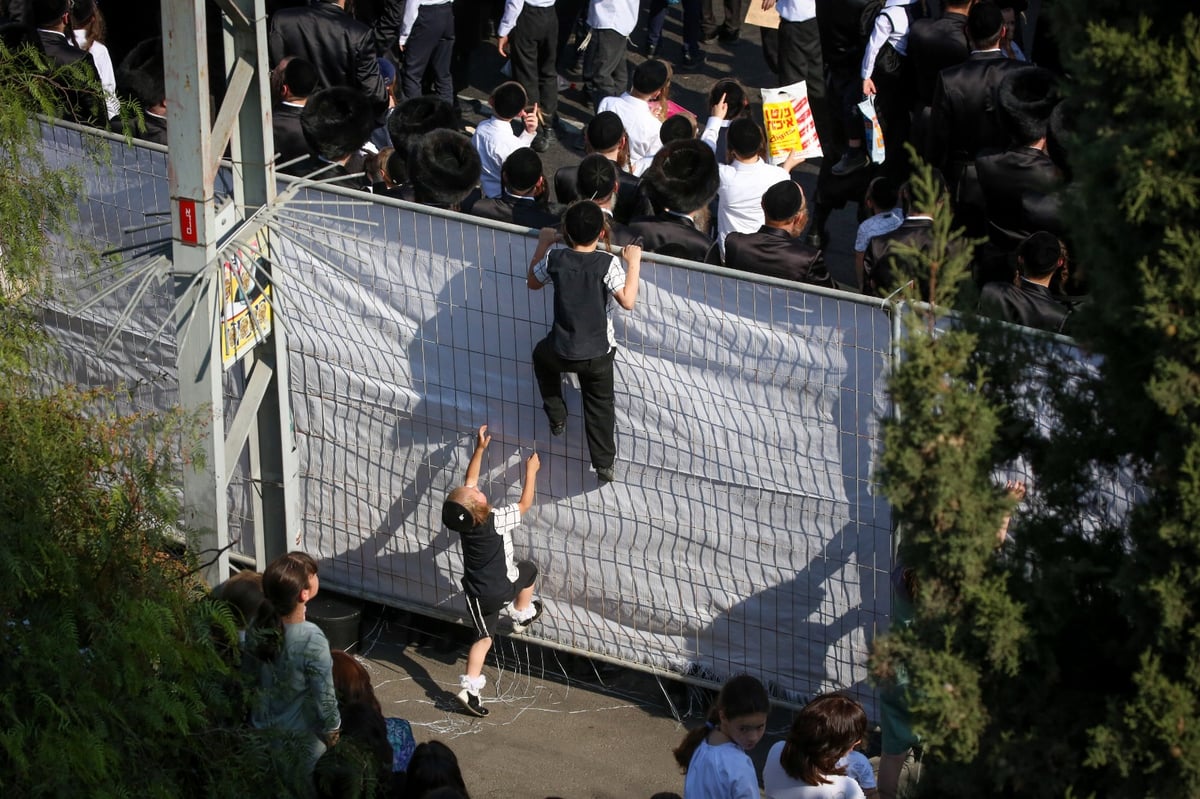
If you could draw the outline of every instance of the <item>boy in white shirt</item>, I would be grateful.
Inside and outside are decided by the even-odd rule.
[[[599,103],[598,112],[614,111],[624,123],[629,149],[630,164],[637,164],[648,156],[652,157],[663,147],[659,135],[662,119],[651,110],[650,102],[658,100],[667,89],[671,79],[671,71],[667,63],[651,58],[635,68],[631,89],[619,96],[605,98]]]
[[[536,103],[531,112],[525,111],[526,93],[521,84],[515,81],[510,81],[498,86],[489,99],[494,115],[480,123],[477,127],[472,140],[481,162],[481,189],[484,197],[495,198],[502,196],[501,173],[504,162],[512,152],[522,147],[529,147],[535,137],[538,124]],[[514,132],[511,122],[520,117],[524,123],[524,131],[518,135]]]

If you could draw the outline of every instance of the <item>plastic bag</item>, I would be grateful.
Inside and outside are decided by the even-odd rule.
[[[878,164],[883,163],[885,159],[885,143],[883,131],[875,106],[875,97],[872,95],[867,97],[857,106],[864,118],[865,128],[865,143],[872,162]]]
[[[764,125],[767,134],[769,160],[776,165],[781,164],[793,151],[805,158],[822,157],[822,151],[808,98],[806,82],[801,81],[784,87],[762,89]]]

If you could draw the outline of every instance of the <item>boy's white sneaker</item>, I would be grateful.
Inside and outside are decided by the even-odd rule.
[[[526,632],[533,623],[540,618],[543,612],[544,608],[542,601],[538,599],[535,599],[531,601],[534,609],[534,614],[524,621],[519,621],[513,618],[513,633],[518,634]]]

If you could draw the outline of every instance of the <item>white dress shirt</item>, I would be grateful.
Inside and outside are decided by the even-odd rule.
[[[481,165],[481,187],[484,197],[495,198],[501,196],[501,168],[506,158],[516,150],[530,145],[534,139],[535,133],[524,131],[518,136],[513,133],[511,121],[504,121],[492,117],[482,121],[477,127],[472,142],[480,157]]]
[[[612,111],[620,117],[624,126],[629,145],[630,162],[635,165],[648,156],[652,158],[662,147],[660,136],[661,122],[652,112],[647,101],[636,98],[627,92],[619,96],[612,96],[604,98],[599,105],[598,112]]]
[[[621,35],[628,37],[636,27],[639,11],[639,0],[591,0],[588,15],[588,25],[595,29],[609,29],[614,30]]]
[[[508,36],[514,28],[522,10],[526,6],[545,8],[554,6],[555,0],[507,0],[504,9],[496,34],[501,37]]]
[[[777,0],[776,9],[783,20],[791,22],[803,22],[816,18],[815,0]]]
[[[750,163],[735,160],[732,164],[719,166],[720,182],[718,212],[718,238],[723,254],[725,236],[731,232],[752,233],[758,231],[765,221],[761,203],[764,193],[777,183],[790,179],[789,173],[781,167],[769,163],[760,158]]]
[[[444,5],[453,1],[451,0],[408,0],[405,5],[400,32],[398,38],[399,44],[402,48],[406,44],[419,13],[420,7],[427,6]]]

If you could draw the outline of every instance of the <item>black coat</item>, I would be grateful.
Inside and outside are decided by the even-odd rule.
[[[1022,279],[1019,285],[1003,282],[994,282],[986,284],[981,291],[979,309],[981,313],[990,317],[1032,328],[1054,332],[1067,332],[1070,316],[1083,299],[1062,297],[1053,294],[1048,288]]]
[[[725,238],[725,265],[730,268],[752,273],[829,287],[833,287],[833,282],[826,267],[821,250],[807,244],[802,238],[790,236],[786,231],[764,225],[754,233],[731,232]]]
[[[653,216],[641,216],[632,220],[629,226],[635,234],[642,237],[644,251],[684,259],[715,264],[720,264],[720,252],[715,241],[687,220],[666,212]]]
[[[1008,71],[1026,66],[1024,62],[1006,58],[1000,50],[973,53],[964,63],[944,69],[939,73],[934,92],[927,148],[927,161],[944,170],[953,185],[951,164],[973,161],[982,149],[1002,150],[1008,146],[1008,138],[996,115],[996,95],[999,84]]]
[[[617,196],[613,216],[620,222],[627,223],[638,214],[638,199],[640,179],[632,174],[617,167],[618,183]],[[565,206],[579,199],[577,184],[578,164],[560,167],[554,174],[554,190],[557,201]]]
[[[136,121],[131,119],[124,132],[136,138],[163,145],[168,145],[166,119],[146,113],[143,113],[144,119],[145,131],[138,130]]]
[[[540,230],[545,227],[557,228],[561,222],[562,208],[540,203],[533,199],[519,199],[508,195],[497,198],[482,198],[473,203],[468,211],[471,215]]]
[[[920,217],[907,217],[899,227],[889,233],[872,238],[868,244],[864,258],[864,294],[885,297],[902,283],[910,279],[917,280],[920,299],[929,300],[929,283],[917,265],[896,253],[895,246],[901,244],[912,246],[925,253],[932,247],[932,219]]]
[[[275,66],[284,56],[300,57],[312,63],[325,87],[346,86],[361,89],[373,102],[381,115],[387,108],[387,91],[378,67],[375,37],[370,27],[355,19],[334,3],[323,0],[309,6],[280,9],[270,19],[268,42],[270,63]]]
[[[53,65],[63,67],[83,62],[90,73],[90,84],[86,80],[74,85],[69,83],[61,88],[64,118],[85,124],[103,126],[107,125],[107,108],[100,91],[100,79],[91,54],[76,46],[73,38],[68,40],[66,35],[39,29],[37,34],[42,50]]]
[[[976,162],[976,169],[986,208],[989,240],[997,247],[1006,252],[1014,251],[1021,242],[1032,233],[1045,230],[1060,236],[1062,231],[1060,190],[1063,176],[1046,153],[1031,147],[1018,147],[1003,152],[980,156]]]
[[[830,68],[852,68],[857,72],[860,66],[867,41],[861,30],[861,18],[869,0],[816,0],[815,7],[823,63]]]
[[[274,107],[272,111],[274,142],[274,148],[279,157],[277,163],[284,163],[298,157],[309,154],[311,150],[302,132],[300,119],[302,111],[302,107],[281,104]]]
[[[971,54],[971,46],[966,33],[966,15],[954,13],[947,13],[937,20],[925,18],[913,21],[908,34],[907,51],[908,62],[912,70],[913,89],[919,106],[931,106],[937,79],[941,70],[965,62]]]

